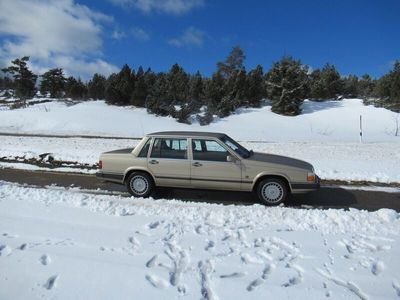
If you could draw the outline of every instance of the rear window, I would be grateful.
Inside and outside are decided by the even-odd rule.
[[[149,138],[146,142],[144,146],[142,148],[138,155],[138,157],[147,157],[147,156],[149,149],[151,141],[151,138]]]

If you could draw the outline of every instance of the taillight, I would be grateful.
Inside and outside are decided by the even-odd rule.
[[[99,160],[99,164],[98,162],[99,169],[102,169],[103,163],[102,165],[102,160]]]

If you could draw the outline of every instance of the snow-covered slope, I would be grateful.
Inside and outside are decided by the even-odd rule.
[[[103,101],[91,101],[69,106],[62,102],[56,102],[39,104],[23,109],[0,111],[0,132],[61,134],[70,135],[74,134],[140,137],[149,132],[164,130],[189,130],[218,131],[225,132],[238,139],[243,140],[282,141],[338,141],[357,142],[359,138],[359,116],[363,116],[364,142],[399,141],[400,137],[394,137],[395,119],[398,115],[386,109],[363,105],[362,100],[358,99],[347,99],[340,101],[317,102],[305,101],[303,105],[303,113],[295,117],[287,117],[278,115],[271,112],[271,107],[267,105],[259,109],[238,109],[235,114],[223,119],[218,119],[208,126],[180,124],[170,117],[159,117],[149,114],[143,108],[109,106]]]
[[[277,207],[272,208],[259,205],[246,206],[226,206],[211,204],[105,196],[81,193],[77,190],[31,188],[0,182],[0,299],[260,299],[374,299],[396,299],[400,292],[400,262],[398,255],[400,248],[400,215],[392,210],[384,209],[374,212],[355,210],[312,210]]]

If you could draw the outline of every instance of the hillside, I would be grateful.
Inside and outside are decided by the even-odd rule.
[[[4,105],[0,113],[0,132],[19,133],[32,133],[74,135],[87,135],[141,137],[146,133],[163,130],[189,130],[218,131],[225,132],[238,139],[245,141],[261,141],[284,142],[288,141],[299,142],[309,141],[332,142],[359,142],[359,119],[362,114],[363,120],[364,142],[399,142],[400,138],[394,136],[396,125],[396,118],[400,120],[399,115],[386,109],[363,105],[362,100],[358,99],[345,99],[341,101],[331,101],[319,102],[305,101],[302,106],[302,114],[295,117],[287,117],[272,113],[270,105],[266,105],[259,109],[251,108],[243,108],[238,110],[232,115],[223,119],[217,119],[208,126],[200,126],[195,120],[192,125],[182,124],[170,117],[160,117],[149,114],[143,108],[111,106],[102,101],[72,102],[56,101],[33,105],[28,108],[9,110]]]

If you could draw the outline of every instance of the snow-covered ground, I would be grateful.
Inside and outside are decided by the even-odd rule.
[[[371,212],[356,210],[310,210],[279,207],[269,208],[260,205],[244,206],[223,206],[214,204],[190,203],[171,200],[135,199],[116,196],[86,194],[76,190],[33,188],[0,181],[0,299],[173,299],[325,299],[397,299],[400,295],[400,214],[388,209]]]
[[[257,151],[295,157],[309,162],[313,164],[318,175],[323,179],[353,181],[365,181],[385,183],[395,182],[400,184],[400,144],[387,142],[375,143],[344,143],[322,142],[284,142],[276,143],[254,142],[241,142],[245,147]],[[93,165],[97,163],[100,153],[114,149],[132,147],[137,144],[139,140],[126,139],[58,138],[30,137],[1,136],[0,158],[11,160],[15,159],[20,161],[33,159],[40,159],[40,154],[50,153],[55,160]],[[32,166],[24,164],[12,164],[5,162],[0,162],[0,167],[27,168],[32,169]],[[59,171],[68,170],[64,167],[54,170]],[[87,172],[83,170],[72,169],[72,171]]]
[[[281,142],[302,142],[306,141],[331,142],[357,142],[359,138],[359,116],[363,116],[364,141],[369,142],[399,142],[399,137],[394,136],[396,121],[399,115],[383,108],[378,108],[371,106],[364,106],[361,99],[346,99],[342,101],[332,101],[318,102],[304,101],[302,108],[304,113],[295,117],[280,116],[271,112],[271,106],[267,105],[259,109],[244,108],[237,110],[235,114],[223,119],[218,119],[207,126],[181,124],[169,117],[159,117],[148,114],[144,108],[108,106],[104,101],[90,101],[72,105],[72,102],[57,101],[33,105],[23,109],[7,110],[0,110],[0,132],[25,133],[38,133],[72,135],[96,135],[140,137],[149,132],[165,130],[188,130],[219,131],[226,132],[236,139],[245,140],[255,140]]]

